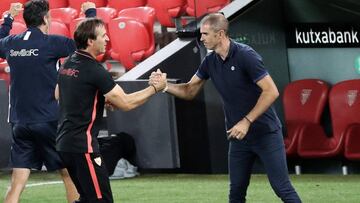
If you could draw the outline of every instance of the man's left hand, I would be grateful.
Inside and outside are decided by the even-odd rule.
[[[228,135],[228,138],[233,138],[241,140],[242,139],[245,137],[249,129],[250,125],[249,121],[245,120],[247,119],[243,119],[241,120],[229,130],[227,131]]]

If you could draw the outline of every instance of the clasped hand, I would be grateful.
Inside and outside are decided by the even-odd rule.
[[[22,12],[23,8],[21,3],[20,3],[11,3],[9,11],[6,12],[9,13],[13,18],[19,14],[21,10]]]
[[[155,87],[157,92],[160,91],[162,91],[167,85],[167,74],[160,71],[160,69],[157,69],[157,71],[152,72],[149,78],[149,85],[153,85]]]

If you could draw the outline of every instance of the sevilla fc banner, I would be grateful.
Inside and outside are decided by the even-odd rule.
[[[352,24],[339,24],[317,23],[302,23],[300,24],[292,24],[288,25],[287,30],[287,44],[288,48],[328,48],[351,47],[360,47],[360,26]]]

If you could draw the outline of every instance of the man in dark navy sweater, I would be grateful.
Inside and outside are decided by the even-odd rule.
[[[226,120],[226,125],[229,141],[229,164],[230,186],[229,203],[242,203],[246,201],[246,193],[250,179],[252,167],[257,156],[263,163],[270,182],[273,189],[283,202],[290,203],[299,203],[301,200],[291,184],[288,176],[281,125],[272,104],[279,95],[277,88],[268,72],[264,67],[261,57],[250,47],[244,44],[238,43],[230,39],[227,34],[228,28],[228,22],[224,15],[220,13],[214,13],[207,16],[202,20],[200,29],[201,35],[201,40],[206,48],[213,51],[206,56],[195,75],[191,79],[188,83],[180,84],[168,84],[166,89],[168,93],[184,99],[190,99],[194,98],[203,86],[207,79],[211,79],[222,98]],[[152,73],[150,80],[150,84],[156,84],[158,73]]]
[[[49,8],[48,2],[44,0],[33,0],[27,2],[24,6],[23,16],[28,29],[21,34],[8,36],[13,22],[12,9],[10,9],[10,15],[6,16],[0,30],[0,57],[5,58],[11,69],[9,121],[12,127],[12,142],[10,164],[13,169],[11,183],[10,187],[5,198],[5,202],[18,202],[21,194],[32,169],[40,170],[44,164],[49,171],[55,170],[59,170],[64,182],[66,189],[68,202],[72,202],[78,198],[77,192],[55,148],[55,144],[58,115],[58,104],[54,97],[54,92],[57,79],[57,63],[60,58],[68,56],[76,50],[75,42],[71,39],[62,36],[48,35],[50,23]],[[83,9],[86,13],[86,17],[92,17],[96,15],[95,3],[83,3]]]

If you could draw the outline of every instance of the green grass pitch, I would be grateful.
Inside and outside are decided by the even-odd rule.
[[[111,184],[115,202],[122,203],[226,203],[228,192],[228,179],[227,175],[210,175],[188,174],[143,174],[138,177],[131,179],[112,180]],[[360,203],[360,175],[350,175],[346,176],[338,175],[292,175],[291,179],[294,186],[296,188],[304,203]],[[28,184],[34,184],[38,183],[38,185],[25,188],[21,200],[22,203],[59,203],[65,202],[65,191],[63,185],[55,182],[60,180],[59,175],[55,173],[36,172],[32,174]],[[276,203],[281,202],[273,192],[265,175],[252,175],[251,182],[248,191],[247,199],[249,203]],[[1,203],[5,194],[9,184],[10,176],[9,172],[0,172],[0,185]]]

